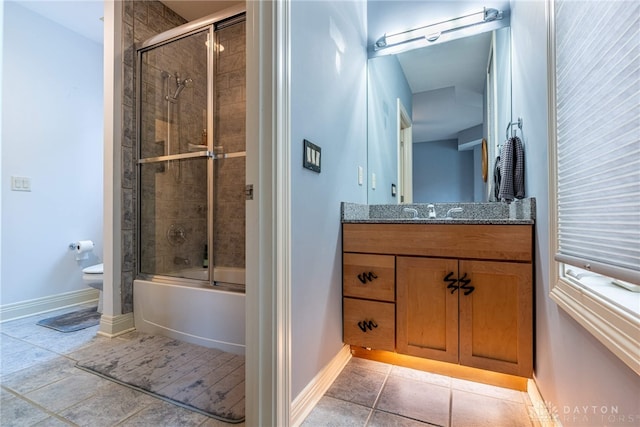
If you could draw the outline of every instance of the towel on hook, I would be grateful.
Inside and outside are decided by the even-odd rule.
[[[501,156],[500,158],[499,154],[495,160],[494,167],[494,176],[493,197],[495,197],[491,200],[500,201],[499,195],[499,191],[501,182],[501,174],[500,170]]]
[[[501,177],[500,187],[498,199],[509,203],[515,199],[520,199],[524,198],[524,152],[522,143],[519,137],[515,136],[506,141],[503,146],[500,157],[501,159],[500,171]]]

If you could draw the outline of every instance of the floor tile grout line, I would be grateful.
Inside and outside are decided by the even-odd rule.
[[[449,411],[448,426],[446,427],[452,427],[453,409],[453,387],[451,383],[448,389],[449,389]]]
[[[389,364],[389,367],[386,374],[383,382],[380,388],[372,405],[371,410],[365,422],[364,426],[366,427],[368,424],[373,415],[373,414],[376,409],[377,404],[383,391],[388,379],[389,378],[391,373],[392,368]]]
[[[63,357],[69,358],[71,360],[75,360],[70,358],[67,354],[58,352],[57,350],[52,349],[48,347],[45,347],[41,344],[36,343],[29,341],[28,341],[24,338],[17,337],[7,334],[4,332],[1,333],[11,338],[32,346]],[[63,332],[59,332],[57,333],[61,333]],[[86,344],[85,347],[87,346]],[[78,349],[79,350],[82,348]]]
[[[45,413],[50,417],[53,417],[61,421],[72,425],[78,427],[78,425],[60,415],[59,413],[49,409],[32,400],[25,395],[17,392],[2,385],[2,388],[14,395],[17,398],[35,407],[39,410]],[[84,399],[79,402],[75,403],[68,407],[60,409],[60,411],[65,410],[85,401],[88,399]],[[57,380],[53,383],[58,382]],[[45,420],[39,421],[41,422]]]
[[[78,405],[82,406],[88,400],[94,397],[95,393],[56,412],[37,403],[25,395],[68,378],[81,370],[75,366],[76,360],[69,351],[63,352],[56,350],[47,339],[49,334],[35,335],[39,327],[32,323],[26,323],[22,325],[16,325],[15,329],[4,327],[0,334],[0,338],[5,338],[23,344],[30,349],[37,351],[43,350],[52,355],[52,359],[29,358],[30,365],[0,376],[0,385],[3,391],[7,393],[10,400],[19,399],[15,402],[24,402],[35,410],[41,411],[41,415],[45,416],[45,420],[54,418],[63,423],[77,427],[79,426],[72,421],[67,419],[60,414]],[[61,377],[54,380],[47,379],[48,382],[24,393],[19,392],[10,388],[3,382],[7,377],[27,372],[26,370],[41,369],[41,367],[56,359],[71,362],[72,372],[66,372]],[[113,421],[119,425],[148,408],[149,403],[123,419]],[[207,426],[212,418],[206,416],[202,421],[196,420],[195,424],[201,427]],[[89,347],[96,342],[82,341],[77,350]],[[41,341],[36,343],[29,341],[30,337],[35,337]],[[10,334],[27,334],[27,337],[14,336]],[[83,339],[92,340],[93,336],[86,335]],[[53,340],[59,332],[52,331]],[[121,337],[117,337],[113,342],[119,341]],[[16,357],[16,353],[12,353],[11,357]],[[16,328],[25,328],[20,330]],[[129,340],[121,340],[125,342]]]

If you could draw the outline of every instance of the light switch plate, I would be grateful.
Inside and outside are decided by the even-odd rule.
[[[318,173],[322,172],[321,171],[321,148],[317,145],[316,145],[305,139],[303,141],[303,167]]]
[[[31,178],[27,177],[11,176],[11,191],[18,191],[31,192]]]

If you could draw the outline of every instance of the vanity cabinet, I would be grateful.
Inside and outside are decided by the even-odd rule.
[[[348,224],[343,224],[343,318],[345,343],[353,345],[453,363],[524,377],[531,377],[533,352],[532,225],[406,224]],[[389,317],[392,310],[395,314],[394,320]]]

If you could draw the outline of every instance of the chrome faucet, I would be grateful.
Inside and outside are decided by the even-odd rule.
[[[427,207],[428,211],[428,217],[432,219],[435,218],[436,218],[436,214],[435,207],[433,204],[429,204]]]
[[[456,213],[463,212],[464,209],[461,207],[455,207],[448,210],[446,215],[446,219],[453,219],[451,215],[452,213]]]
[[[418,213],[417,209],[411,208],[403,208],[403,211],[408,213],[412,213],[413,215],[414,216],[410,219],[418,219]]]

